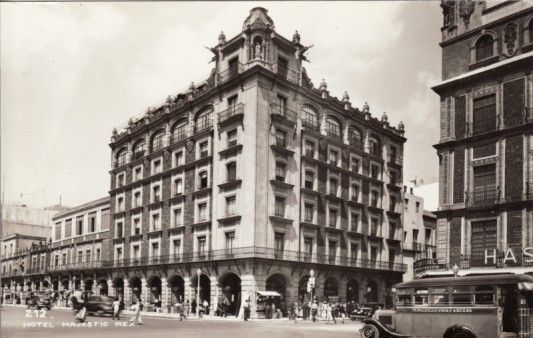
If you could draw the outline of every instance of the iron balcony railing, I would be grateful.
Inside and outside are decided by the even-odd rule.
[[[190,134],[188,125],[183,125],[175,128],[172,133],[171,138],[171,143],[173,144],[187,138]]]
[[[500,198],[500,190],[498,186],[492,185],[487,186],[476,187],[474,191],[466,192],[466,202],[467,206],[475,207],[476,206],[485,206],[494,204],[498,202]]]
[[[210,129],[213,125],[212,117],[212,113],[208,113],[195,121],[194,129],[195,133],[199,133],[205,130]]]
[[[291,122],[296,122],[297,117],[297,113],[283,106],[273,103],[270,106],[270,114],[274,116],[281,116]]]
[[[480,120],[478,121],[466,123],[466,128],[465,132],[467,137],[472,136],[480,135],[494,131],[499,129],[499,116],[497,116],[492,118]]]
[[[244,71],[244,65],[238,62],[235,66],[231,66],[227,69],[218,73],[218,83],[220,84],[225,82],[235,77]]]
[[[309,118],[303,118],[302,121],[302,126],[305,128],[313,129],[314,130],[319,130],[319,125],[318,120]]]
[[[298,72],[295,71],[289,68],[283,64],[278,63],[274,63],[272,66],[273,72],[277,74],[280,77],[293,83],[298,84]]]
[[[223,122],[227,120],[236,115],[243,114],[244,112],[244,104],[240,103],[233,106],[232,106],[225,110],[218,113],[218,123]]]
[[[256,258],[322,264],[327,264],[352,267],[393,271],[402,272],[406,272],[406,265],[401,263],[393,263],[385,261],[380,261],[368,259],[356,259],[347,256],[333,255],[303,252],[261,247],[243,247],[224,250],[218,250],[167,255],[147,257],[116,259],[117,260],[73,263],[65,264],[58,266],[50,267],[49,271],[78,270],[85,269],[125,267],[180,263],[185,263],[211,261],[230,259]]]
[[[364,149],[364,145],[363,140],[355,138],[349,138],[349,145],[361,150]]]

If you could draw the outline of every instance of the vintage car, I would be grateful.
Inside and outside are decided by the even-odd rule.
[[[361,320],[363,319],[372,317],[376,310],[380,308],[384,308],[382,303],[369,302],[371,303],[365,303],[358,307],[353,310],[350,315],[351,320]]]
[[[50,310],[52,307],[52,303],[51,298],[48,294],[42,293],[38,293],[28,298],[26,302],[27,308],[34,309],[45,309]]]
[[[439,277],[414,280],[396,285],[395,310],[378,310],[372,318],[363,319],[364,325],[360,331],[363,338],[404,337],[459,338],[533,337],[533,277],[528,275],[512,274],[454,277]]]
[[[104,315],[105,314],[113,314],[113,306],[112,306],[114,299],[111,297],[103,295],[94,295],[87,297],[85,304],[87,315],[92,314]]]

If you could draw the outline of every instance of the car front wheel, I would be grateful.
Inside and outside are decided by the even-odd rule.
[[[379,330],[375,325],[369,324],[365,324],[361,330],[361,336],[364,338],[379,338]]]

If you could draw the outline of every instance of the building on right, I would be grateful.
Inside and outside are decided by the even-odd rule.
[[[437,213],[437,258],[417,265],[418,273],[423,272],[430,275],[449,274],[457,264],[459,275],[508,272],[515,273],[533,273],[533,61],[533,3],[529,1],[481,2],[475,1],[443,1],[441,5],[444,16],[442,31],[442,82],[432,88],[440,97],[440,140],[435,146],[439,159],[439,209]]]

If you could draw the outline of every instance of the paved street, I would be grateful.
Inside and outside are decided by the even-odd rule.
[[[128,325],[129,315],[124,315],[120,322],[112,321],[110,317],[87,317],[86,326],[91,325],[91,327],[68,327],[64,325],[76,325],[73,316],[70,311],[56,309],[48,312],[46,318],[26,317],[25,308],[5,306],[1,313],[1,336],[10,338],[29,337],[52,337],[56,338],[65,337],[165,337],[208,337],[214,335],[218,338],[229,337],[233,338],[242,337],[273,337],[277,338],[288,337],[359,337],[358,329],[362,326],[359,322],[348,321],[344,324],[327,324],[323,322],[313,323],[309,321],[301,321],[296,324],[291,323],[287,320],[262,320],[247,322],[230,319],[196,320],[192,319],[180,322],[174,319],[154,318],[143,318],[144,325],[134,327],[126,326],[118,326],[118,324]],[[31,324],[35,327],[27,327]]]

